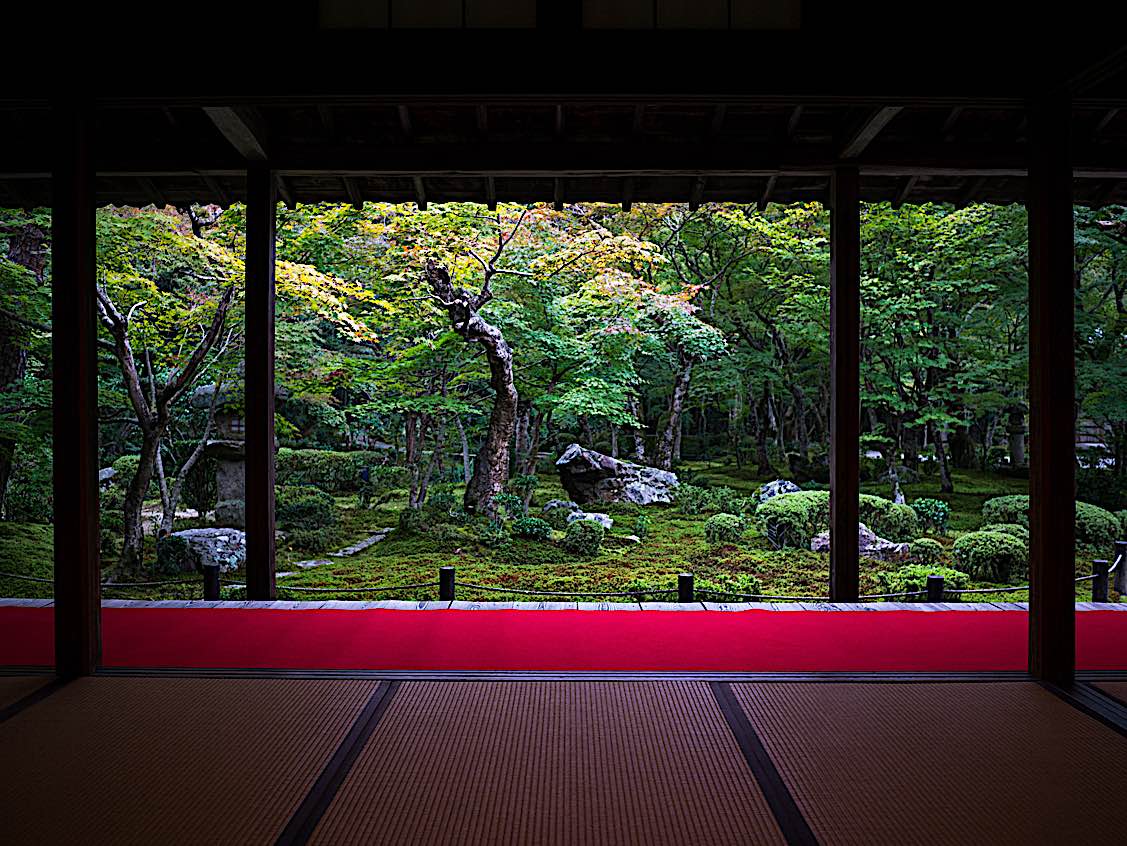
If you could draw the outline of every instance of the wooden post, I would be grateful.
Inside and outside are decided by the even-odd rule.
[[[85,107],[74,103],[59,103],[54,108],[55,155],[52,182],[52,312],[53,402],[54,605],[56,674],[69,678],[93,673],[101,658],[98,457],[96,271],[94,171],[90,147],[91,117]]]
[[[275,510],[274,357],[275,283],[274,276],[276,196],[274,175],[265,164],[256,163],[247,170],[246,251],[245,265],[246,293],[245,427],[246,473],[247,599],[260,601],[275,598]]]
[[[939,575],[932,574],[927,577],[927,582],[926,586],[927,592],[927,602],[932,603],[939,603],[944,601],[944,577]]]
[[[203,566],[204,601],[218,601],[220,598],[220,569],[218,564],[212,564]]]
[[[1127,596],[1127,541],[1117,541],[1114,546],[1113,563],[1118,562],[1114,572],[1113,589],[1122,597]]]
[[[455,581],[456,571],[454,566],[444,566],[439,568],[439,601],[454,601],[455,597]]]
[[[678,576],[678,603],[692,603],[695,601],[694,580],[694,573],[680,573]]]
[[[856,601],[859,593],[858,523],[859,515],[859,419],[860,247],[859,173],[857,167],[837,167],[832,176],[830,295],[830,542],[830,597],[832,601]]]
[[[1108,572],[1109,566],[1108,561],[1101,559],[1093,560],[1092,573],[1095,577],[1092,581],[1092,602],[1099,603],[1104,603],[1108,602]]]
[[[1029,274],[1030,532],[1029,671],[1035,678],[1065,686],[1073,684],[1075,665],[1075,541],[1075,464],[1074,265],[1072,179],[1069,148],[1070,106],[1065,98],[1036,103],[1030,113],[1030,152],[1028,186]]]

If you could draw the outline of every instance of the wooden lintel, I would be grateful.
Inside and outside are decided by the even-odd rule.
[[[981,192],[988,181],[986,177],[978,177],[976,178],[968,179],[955,204],[957,208],[962,208],[972,203]]]
[[[900,208],[905,203],[920,179],[917,174],[906,177],[892,204],[893,208]]]
[[[220,184],[217,179],[207,174],[202,174],[201,178],[211,196],[215,198],[218,203],[221,207],[226,208],[230,205],[228,196]]]
[[[295,197],[288,184],[285,177],[277,173],[275,175],[277,194],[287,208],[293,210],[296,206],[296,202]]]
[[[491,211],[496,210],[497,204],[495,179],[491,175],[485,177],[485,192],[487,208]]]
[[[727,110],[726,104],[720,103],[715,106],[712,113],[709,129],[709,135],[713,137],[717,136],[722,132]]]
[[[955,106],[949,112],[942,125],[940,134],[944,141],[950,142],[953,138],[953,130],[964,110],[964,106]]]
[[[401,133],[406,140],[412,140],[414,135],[412,122],[409,107],[401,104],[396,109]]]
[[[1108,110],[1100,117],[1092,131],[1092,135],[1095,136],[1103,132],[1106,128],[1116,117],[1120,113],[1120,108],[1113,108]]]
[[[167,201],[164,196],[157,187],[151,178],[144,176],[139,176],[136,179],[146,197],[148,197],[152,205],[157,209],[161,209],[168,205]]]
[[[419,211],[426,211],[428,206],[427,196],[423,177],[416,176],[412,179],[413,183],[417,207]]]
[[[320,121],[327,137],[330,141],[335,140],[337,134],[335,118],[331,106],[324,104],[318,104],[317,110]]]
[[[475,119],[476,129],[479,134],[485,136],[488,132],[488,107],[484,104],[477,104],[475,111]]]
[[[632,177],[626,177],[622,183],[621,204],[623,211],[628,212],[632,209],[634,189],[634,181]]]
[[[855,159],[859,157],[886,126],[903,110],[903,106],[886,106],[873,111],[865,121],[857,130],[843,148],[840,155],[842,159]]]
[[[557,176],[553,181],[553,208],[557,211],[562,211],[564,204],[564,197],[563,180]]]
[[[265,161],[267,157],[267,141],[265,125],[257,111],[250,107],[208,107],[203,109],[215,126],[242,158],[248,161]]]
[[[803,109],[803,105],[796,105],[792,110],[788,118],[786,126],[786,138],[789,139],[793,138],[796,132],[802,115]]]
[[[707,178],[703,176],[698,176],[693,181],[688,204],[690,211],[695,211],[700,207],[702,200]]]

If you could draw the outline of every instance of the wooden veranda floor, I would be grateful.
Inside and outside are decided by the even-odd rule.
[[[1123,843],[1121,804],[1127,792],[1127,706],[1113,698],[1127,690],[1127,676],[1103,675],[1064,693],[1022,679],[986,677],[938,682],[911,678],[714,681],[686,674],[628,680],[390,678],[263,673],[243,677],[122,672],[57,685],[47,677],[0,677],[0,812],[4,843],[622,843]]]

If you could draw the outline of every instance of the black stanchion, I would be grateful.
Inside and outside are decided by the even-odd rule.
[[[439,597],[440,601],[453,601],[455,598],[455,567],[449,566],[439,567]]]
[[[1092,602],[1106,603],[1108,600],[1108,573],[1109,565],[1107,560],[1098,559],[1093,561],[1093,565],[1092,572],[1095,577],[1092,581]]]
[[[694,596],[694,573],[682,573],[678,575],[678,603],[691,603],[695,601]]]
[[[218,564],[207,565],[202,567],[204,586],[204,599],[207,601],[218,601],[220,598],[220,569]]]
[[[944,577],[932,574],[927,577],[927,601],[930,603],[938,603],[943,601],[944,597]]]

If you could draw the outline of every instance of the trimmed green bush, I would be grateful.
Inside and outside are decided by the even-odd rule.
[[[634,522],[633,528],[635,536],[643,540],[647,537],[652,520],[646,513],[639,513]]]
[[[331,493],[358,492],[362,487],[361,471],[367,467],[371,485],[384,488],[403,487],[407,482],[406,468],[384,465],[387,457],[384,453],[369,451],[337,452],[325,450],[280,448],[276,457],[276,477],[279,485],[310,485]]]
[[[996,532],[1011,535],[1020,539],[1028,547],[1030,537],[1028,528],[1019,524],[1013,523],[1007,524],[1003,522],[998,524],[987,524],[982,526],[978,531],[991,532]]]
[[[913,501],[910,506],[916,514],[924,529],[938,534],[945,535],[949,529],[950,506],[946,501],[931,498],[921,498]]]
[[[416,534],[422,531],[427,521],[423,510],[408,507],[400,510],[398,518],[398,531],[405,535],[409,535]]]
[[[942,561],[945,553],[943,545],[934,539],[926,538],[920,538],[911,542],[909,550],[912,559],[922,565],[932,566]]]
[[[829,493],[825,491],[802,491],[775,496],[760,504],[754,516],[765,533],[780,535],[784,546],[808,548],[813,536],[827,527],[829,518]]]
[[[546,521],[535,517],[524,517],[512,521],[512,533],[518,537],[535,540],[545,540],[550,539],[552,528]]]
[[[755,511],[756,501],[752,498],[742,497],[730,487],[704,487],[683,483],[674,488],[674,501],[683,514],[693,515],[712,512],[719,513],[739,514]]]
[[[547,522],[552,528],[561,531],[565,531],[569,525],[567,519],[572,510],[561,506],[549,509],[541,513],[541,518]]]
[[[1119,535],[1118,539],[1120,540],[1127,539],[1127,510],[1122,510],[1115,513],[1120,525]]]
[[[708,543],[713,544],[735,543],[739,540],[745,530],[745,524],[742,517],[726,513],[718,513],[708,518],[704,527],[704,533]]]
[[[185,538],[174,535],[169,535],[158,540],[156,547],[156,560],[158,572],[165,575],[173,575],[194,569],[198,562],[198,556],[192,551],[189,543]]]
[[[756,575],[748,573],[736,573],[732,574],[722,573],[711,579],[697,579],[695,583],[695,589],[698,593],[705,594],[702,598],[706,601],[751,601],[738,595],[763,595],[764,591],[761,581]]]
[[[996,582],[1007,582],[1024,576],[1027,569],[1027,553],[1025,544],[1018,538],[1008,533],[978,531],[968,533],[958,538],[953,547],[955,567],[977,580]]]
[[[1075,538],[1078,545],[1106,549],[1119,538],[1121,530],[1120,521],[1116,515],[1098,506],[1083,502],[1076,502]],[[1018,524],[1028,529],[1029,524],[1029,495],[1013,495],[994,498],[986,501],[983,505],[982,513],[986,524]]]
[[[334,542],[338,518],[335,502],[330,495],[313,486],[278,486],[275,492],[276,500],[275,513],[278,526],[286,533],[287,544],[296,549],[317,550],[330,545]]]
[[[510,520],[514,518],[525,516],[525,510],[523,501],[521,497],[510,493],[501,493],[492,497],[492,501],[494,505],[498,510],[499,517],[503,520]]]
[[[598,552],[605,533],[604,527],[595,520],[577,520],[568,525],[562,543],[565,549],[575,555],[592,556]]]
[[[965,589],[969,584],[969,578],[967,574],[951,568],[926,564],[908,564],[892,572],[880,572],[876,574],[878,592],[882,594],[909,593],[926,590],[928,575],[937,575],[944,577],[944,588],[952,590]],[[927,601],[927,595],[903,598],[909,601]]]
[[[896,542],[909,542],[921,534],[920,522],[915,511],[910,506],[895,503],[881,497],[865,494],[859,494],[859,520],[867,526],[880,537]],[[819,530],[824,530],[828,528],[828,524]]]

